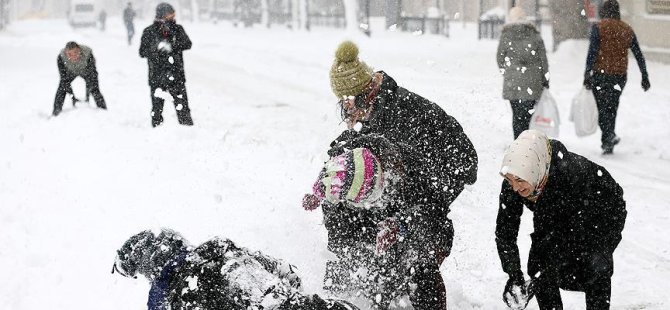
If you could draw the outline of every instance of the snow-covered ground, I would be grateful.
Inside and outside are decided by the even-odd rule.
[[[452,206],[452,215],[457,233],[453,253],[443,266],[450,309],[504,309],[500,296],[506,280],[497,256],[494,235],[500,177],[497,172],[502,155],[512,136],[510,105],[501,99],[501,79],[495,63],[496,41],[476,41],[475,26],[452,25],[452,38],[377,32],[370,38],[328,28],[299,33],[282,28],[237,29],[227,24],[184,24],[194,43],[192,50],[185,53],[188,92],[196,127],[178,126],[173,108],[166,102],[166,124],[153,130],[150,125],[150,104],[146,62],[138,56],[137,36],[131,48],[124,42],[125,30],[118,19],[109,19],[107,33],[92,29],[71,30],[64,20],[16,22],[0,35],[0,309],[145,309],[149,283],[110,274],[115,252],[128,237],[146,228],[171,227],[196,244],[216,235],[228,237],[240,244],[289,261],[297,266],[309,292],[319,292],[326,258],[326,234],[319,211],[305,212],[300,205],[302,194],[308,191],[322,164],[327,146],[342,128],[327,76],[337,44],[347,37],[360,44],[362,59],[377,69],[385,70],[400,84],[436,102],[459,120],[479,151],[479,182],[466,190]],[[640,88],[640,75],[633,60],[616,127],[622,141],[611,157],[600,156],[599,134],[579,140],[567,119],[571,100],[580,88],[587,42],[566,42],[557,53],[549,55],[552,77],[551,89],[562,113],[561,138],[568,148],[605,166],[624,188],[629,212],[622,243],[615,254],[612,309],[670,309],[670,238],[667,233],[670,201],[670,89],[669,66],[649,62],[652,89],[646,94]],[[97,59],[101,86],[109,111],[89,107],[72,108],[67,100],[63,115],[49,119],[58,80],[55,56],[69,39],[91,46]],[[519,241],[523,256],[527,255],[532,218],[525,212]],[[583,293],[564,293],[565,309],[584,309]],[[534,300],[529,309],[538,309]]]

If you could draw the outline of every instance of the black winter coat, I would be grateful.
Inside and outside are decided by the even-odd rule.
[[[148,63],[149,85],[153,88],[161,87],[162,88],[185,83],[184,61],[182,52],[191,48],[192,43],[182,26],[172,22],[161,22],[157,21],[143,30],[139,53],[142,58],[147,58]],[[172,52],[159,51],[158,47],[161,42],[170,43]]]
[[[474,184],[477,177],[477,154],[471,142],[456,119],[449,115],[436,104],[418,95],[398,86],[394,79],[383,72],[378,72],[383,75],[381,87],[374,102],[374,108],[370,120],[364,123],[360,134],[380,134],[394,143],[400,143],[410,146],[416,155],[416,161],[405,165],[419,171],[424,177],[422,181],[421,188],[417,188],[417,200],[423,201],[427,195],[434,200],[449,204],[454,200],[465,184]]]
[[[627,213],[622,189],[606,169],[577,154],[569,152],[560,141],[550,140],[552,154],[548,180],[543,191],[534,203],[516,194],[507,181],[503,181],[500,196],[496,230],[496,243],[504,271],[512,277],[521,275],[519,252],[516,241],[524,205],[533,212],[534,231],[531,235],[532,243],[529,257],[528,272],[532,276],[558,270],[562,274],[576,272],[582,258],[595,254],[601,254],[609,258],[609,266],[605,266],[612,275],[611,256],[620,241]]]
[[[301,280],[294,271],[294,267],[282,261],[236,246],[231,240],[215,238],[190,251],[183,251],[168,262],[157,279],[152,284],[149,305],[149,309],[164,309],[168,305],[173,309],[249,309],[263,304],[271,309],[277,308],[292,298],[300,296]]]
[[[417,231],[416,238],[425,237],[439,243],[452,241],[439,239],[451,239],[451,223],[447,216],[450,205],[462,191],[465,184],[472,184],[476,181],[478,157],[471,142],[457,121],[436,104],[397,85],[394,79],[383,72],[378,72],[384,76],[378,94],[374,101],[374,109],[369,120],[363,123],[360,135],[381,135],[397,147],[402,159],[404,168],[409,177],[403,182],[402,197],[393,200],[398,210],[404,210],[406,218],[411,216],[413,220],[408,226],[408,232]],[[448,233],[444,236],[434,236],[435,233]]]

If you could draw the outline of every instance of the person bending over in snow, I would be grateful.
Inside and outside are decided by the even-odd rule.
[[[139,53],[142,58],[147,58],[149,78],[152,102],[152,126],[156,127],[163,122],[162,111],[163,113],[164,99],[157,93],[158,89],[171,95],[176,108],[176,112],[179,123],[183,125],[193,125],[186,91],[183,55],[183,51],[191,48],[192,42],[185,32],[183,27],[175,22],[176,13],[172,6],[166,3],[160,3],[156,9],[156,18],[153,24],[144,29],[141,39]]]
[[[622,189],[606,169],[577,154],[568,151],[560,141],[548,139],[544,133],[534,130],[526,130],[509,147],[504,156],[500,174],[505,178],[501,189],[496,229],[496,242],[503,269],[509,276],[503,296],[507,304],[515,309],[523,309],[531,297],[535,294],[540,309],[563,309],[559,288],[586,292],[586,309],[609,309],[613,268],[613,254],[621,239],[627,213]],[[524,282],[524,276],[521,270],[517,238],[524,205],[533,213],[534,231],[531,235],[532,240],[528,261],[528,273],[532,279],[529,284]]]
[[[442,209],[437,208],[428,201],[423,190],[431,186],[423,174],[423,167],[418,163],[421,159],[414,147],[401,143],[392,143],[383,136],[375,134],[361,135],[351,131],[351,136],[344,145],[338,143],[329,152],[334,155],[326,164],[313,188],[312,193],[305,196],[302,204],[305,209],[311,210],[323,205],[324,222],[328,232],[328,247],[339,259],[327,263],[326,289],[341,294],[356,294],[360,291],[380,309],[387,309],[391,301],[399,296],[408,295],[414,309],[446,309],[446,294],[438,263],[449,255],[453,238],[453,229],[450,222],[440,222]],[[363,278],[351,278],[351,275],[359,275],[362,269],[368,273]]]
[[[137,278],[138,274],[146,277],[152,283],[149,295],[148,310],[187,309],[216,310],[222,309],[231,310],[263,309],[268,310],[359,310],[345,301],[323,299],[316,295],[304,295],[301,289],[301,280],[295,272],[295,267],[283,261],[239,247],[229,240],[217,237],[194,248],[179,234],[169,229],[161,229],[160,233],[156,234],[149,230],[143,231],[129,238],[118,251],[112,271],[126,277]]]
[[[74,79],[79,76],[85,80],[86,84],[86,99],[88,102],[89,94],[92,94],[98,107],[102,109],[107,109],[105,101],[99,89],[98,74],[96,66],[96,62],[91,49],[87,46],[81,45],[73,41],[67,43],[65,47],[59,54],[57,58],[57,64],[60,76],[60,80],[54,103],[53,116],[57,116],[62,110],[66,94],[72,94],[73,106],[77,102],[72,89],[71,84]]]

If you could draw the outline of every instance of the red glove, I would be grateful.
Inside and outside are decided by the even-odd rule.
[[[308,211],[312,211],[318,208],[321,202],[321,199],[316,196],[312,194],[307,194],[303,197],[302,206],[303,208]]]
[[[378,231],[376,239],[375,255],[379,256],[384,255],[389,248],[398,241],[398,238],[400,230],[400,226],[396,218],[391,217],[381,221],[377,225]]]

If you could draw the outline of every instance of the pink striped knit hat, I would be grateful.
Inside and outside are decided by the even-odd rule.
[[[379,161],[369,149],[365,148],[358,148],[346,151],[342,154],[331,158],[325,165],[318,178],[312,188],[312,194],[307,194],[303,199],[303,207],[308,210],[312,210],[318,207],[322,200],[335,204],[345,201],[357,205],[363,203],[376,201],[381,197],[384,183],[382,167]]]

